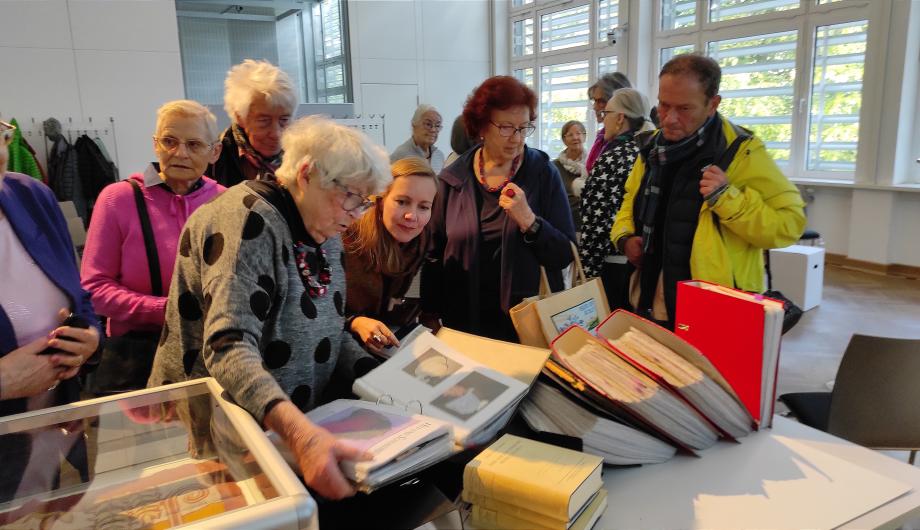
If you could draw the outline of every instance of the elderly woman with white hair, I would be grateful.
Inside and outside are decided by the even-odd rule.
[[[355,493],[338,468],[338,460],[362,458],[361,453],[337,441],[331,434],[310,422],[302,413],[314,407],[334,376],[339,381],[353,381],[377,364],[344,328],[346,292],[340,235],[373,203],[367,197],[385,190],[391,179],[386,153],[360,132],[313,115],[291,124],[281,140],[286,154],[276,182],[250,181],[232,188],[195,212],[183,232],[166,314],[166,321],[149,386],[213,375],[235,401],[263,425],[279,434],[295,455],[306,483],[322,496],[335,499]]]
[[[267,62],[248,59],[229,69],[225,82],[224,106],[232,124],[221,135],[222,151],[220,157],[209,170],[208,176],[229,187],[245,180],[274,180],[276,171],[281,164],[282,154],[281,135],[290,122],[298,101],[296,87],[287,73]]]
[[[158,161],[149,165],[143,173],[135,173],[126,180],[106,187],[97,200],[89,227],[82,263],[82,287],[91,293],[93,306],[98,314],[108,317],[107,335],[118,339],[107,341],[99,369],[90,376],[90,390],[95,393],[106,393],[143,388],[149,376],[153,357],[164,321],[168,290],[170,285],[181,231],[189,216],[226,188],[203,174],[208,165],[216,160],[221,150],[215,116],[205,107],[192,100],[176,100],[164,104],[158,110],[152,147]]]
[[[439,112],[433,106],[426,104],[421,104],[417,108],[411,121],[412,135],[407,141],[395,149],[390,156],[390,161],[394,162],[409,157],[416,157],[426,160],[435,173],[439,173],[445,164],[444,154],[434,145],[443,126],[442,118]]]
[[[604,144],[594,165],[591,169],[581,196],[582,235],[580,250],[583,266],[588,277],[601,277],[611,307],[623,307],[625,303],[628,278],[626,260],[611,243],[610,234],[613,222],[623,200],[625,192],[625,183],[639,152],[640,145],[636,135],[653,128],[649,118],[650,107],[647,98],[637,90],[630,88],[622,88],[614,92],[604,110],[600,111],[604,127]]]

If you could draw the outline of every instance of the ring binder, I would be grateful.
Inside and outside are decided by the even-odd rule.
[[[381,402],[384,398],[388,398],[389,400],[389,405],[392,406],[395,404],[394,400],[392,396],[388,394],[384,394],[377,398],[376,403],[378,405],[382,404]]]

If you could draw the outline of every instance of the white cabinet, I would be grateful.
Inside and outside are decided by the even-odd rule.
[[[799,245],[793,245],[785,248],[770,250],[770,267],[772,274],[772,289],[780,291],[804,310],[808,310],[816,306],[821,302],[823,286],[825,248]]]

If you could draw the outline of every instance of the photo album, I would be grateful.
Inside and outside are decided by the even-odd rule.
[[[491,439],[510,417],[519,402],[527,392],[527,384],[493,369],[462,354],[429,332],[423,332],[401,347],[391,358],[355,382],[352,391],[364,400],[399,407],[410,413],[430,416],[453,424],[455,443],[463,447],[478,445]]]

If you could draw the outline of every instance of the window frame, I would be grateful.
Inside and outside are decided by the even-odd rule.
[[[597,81],[600,58],[615,57],[617,62],[617,70],[626,74],[629,63],[628,37],[622,32],[616,44],[612,45],[598,39],[599,23],[599,0],[535,0],[534,2],[515,7],[509,2],[508,22],[507,31],[511,38],[506,52],[509,59],[509,72],[512,76],[516,70],[533,68],[533,83],[531,87],[537,95],[537,114],[535,134],[528,139],[528,145],[544,150],[541,95],[542,75],[542,68],[557,65],[583,61],[588,62],[588,79],[585,88],[585,114],[584,123],[589,134],[588,139],[593,139],[598,127],[587,97],[587,88]],[[589,7],[588,12],[588,44],[559,50],[541,51],[542,29],[542,15],[573,9],[585,5]],[[518,57],[513,56],[513,39],[514,23],[527,18],[534,18],[534,54]],[[618,0],[617,28],[628,28],[628,24],[631,0]],[[558,153],[549,153],[552,158]]]
[[[886,22],[879,14],[879,8],[867,0],[854,0],[844,3],[818,4],[816,0],[801,0],[798,8],[711,23],[708,19],[711,0],[696,0],[696,22],[693,26],[664,30],[660,26],[663,0],[655,0],[652,25],[652,54],[650,58],[655,67],[650,70],[650,99],[653,100],[658,88],[657,74],[661,67],[661,49],[692,44],[695,51],[706,53],[710,42],[757,36],[788,31],[796,31],[795,75],[793,86],[793,106],[789,164],[781,167],[792,179],[827,181],[846,183],[874,183],[877,147],[872,141],[878,137],[881,89],[864,80],[880,78],[884,69],[876,63],[883,63],[886,52],[883,42],[876,37],[886,31]],[[814,71],[815,39],[817,28],[858,20],[868,21],[865,58],[872,57],[873,61],[864,61],[862,96],[859,114],[859,134],[856,163],[854,171],[831,171],[811,170],[807,169],[810,99]]]

